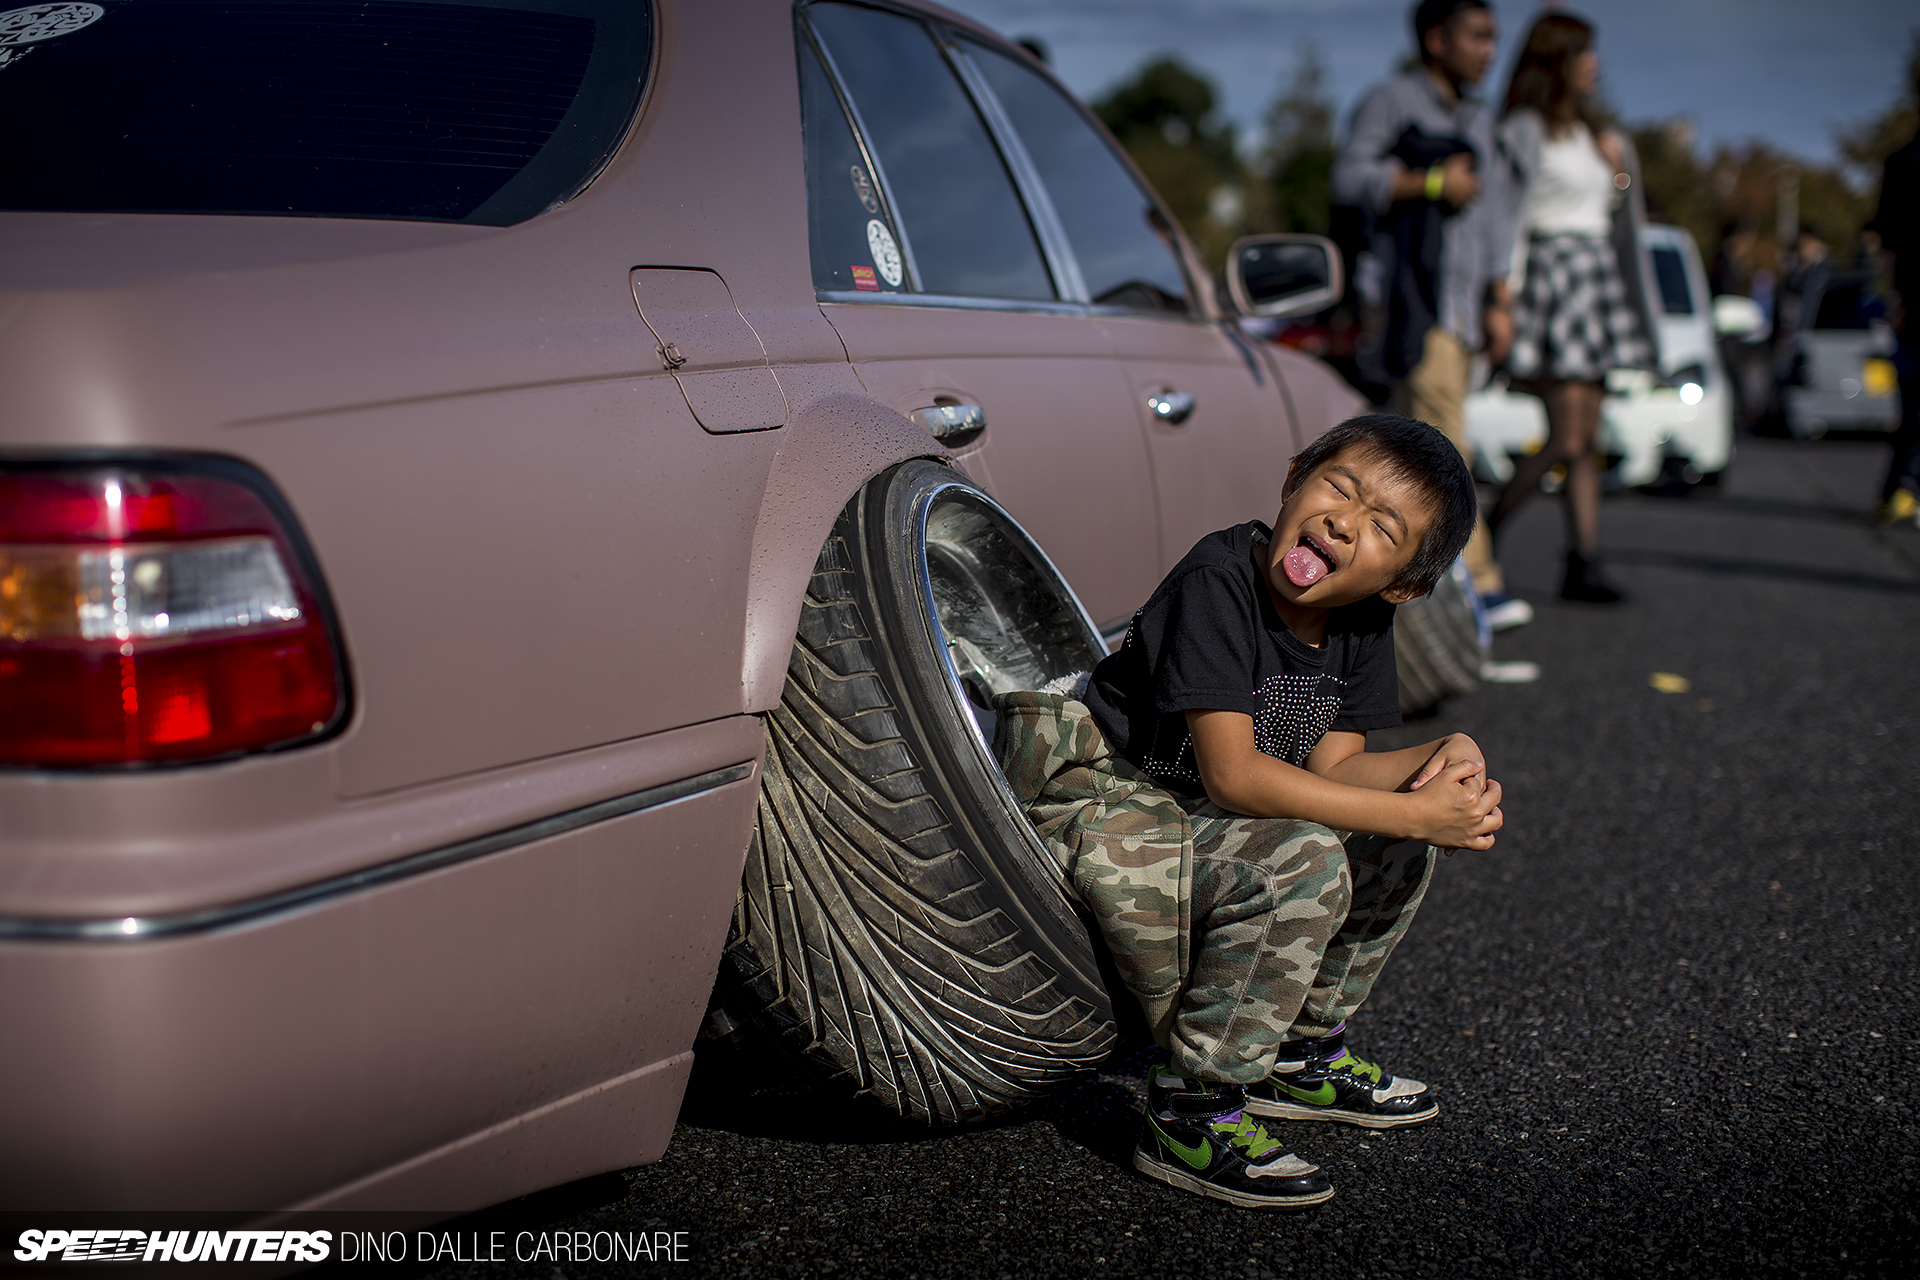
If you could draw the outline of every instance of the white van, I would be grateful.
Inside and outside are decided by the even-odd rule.
[[[1748,298],[1715,298],[1712,305],[1702,260],[1689,232],[1675,227],[1650,223],[1642,234],[1658,285],[1660,372],[1622,368],[1608,374],[1599,445],[1613,462],[1607,477],[1612,486],[1641,486],[1672,478],[1690,484],[1715,484],[1733,456],[1733,390],[1716,348],[1716,331],[1749,338],[1764,324],[1757,307]],[[1547,441],[1547,420],[1540,399],[1512,390],[1500,374],[1466,399],[1465,413],[1479,479],[1502,484],[1512,473],[1512,458],[1537,451]]]

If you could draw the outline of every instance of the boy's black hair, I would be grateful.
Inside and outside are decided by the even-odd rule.
[[[1461,12],[1472,9],[1491,10],[1491,5],[1485,0],[1420,0],[1412,12],[1411,20],[1415,36],[1416,55],[1424,62],[1428,59],[1425,42],[1427,32],[1450,21]]]
[[[1391,475],[1414,484],[1428,501],[1432,520],[1413,557],[1391,586],[1429,590],[1448,571],[1471,537],[1478,510],[1478,499],[1472,477],[1458,450],[1442,432],[1427,424],[1395,414],[1379,413],[1355,417],[1330,428],[1293,459],[1283,490],[1283,500],[1313,471],[1347,449],[1355,449],[1382,461]]]

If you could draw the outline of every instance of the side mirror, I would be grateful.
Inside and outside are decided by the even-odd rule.
[[[1229,291],[1239,311],[1250,316],[1277,317],[1315,312],[1336,303],[1343,294],[1344,284],[1340,255],[1335,245],[1324,237],[1301,234],[1249,236],[1235,242],[1229,254],[1227,274]]]
[[[1724,295],[1713,298],[1712,321],[1716,335],[1753,342],[1765,338],[1768,325],[1764,311],[1752,298],[1738,295]]]

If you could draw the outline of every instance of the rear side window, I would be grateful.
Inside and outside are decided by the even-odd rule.
[[[1184,313],[1189,307],[1185,278],[1172,245],[1173,235],[1158,207],[1072,102],[1042,76],[989,47],[969,42],[969,49],[1018,134],[1044,184],[1076,258],[1091,299],[1095,304]]]
[[[857,143],[837,95],[812,45],[803,38],[800,42],[800,78],[807,173],[811,261],[815,288],[835,291],[898,292],[906,282],[895,232],[883,206],[882,194]]]
[[[421,219],[506,225],[529,217],[575,194],[601,169],[627,130],[649,67],[652,19],[648,0],[246,0],[100,0],[96,3],[38,6],[57,13],[59,32],[0,49],[11,56],[0,76],[0,205],[13,209],[291,215]]]
[[[1656,247],[1651,250],[1664,313],[1675,315],[1690,315],[1695,313],[1683,255],[1677,250],[1669,247]]]
[[[884,172],[922,291],[935,294],[1048,301],[1056,296],[1036,238],[1005,165],[985,125],[924,25],[890,12],[829,3],[810,7],[809,15],[851,97],[876,162]]]

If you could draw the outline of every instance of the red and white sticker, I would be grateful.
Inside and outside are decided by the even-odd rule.
[[[853,275],[856,291],[879,291],[879,285],[873,268],[859,265],[852,265],[850,269]]]

